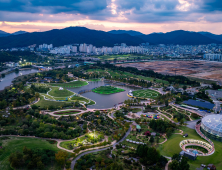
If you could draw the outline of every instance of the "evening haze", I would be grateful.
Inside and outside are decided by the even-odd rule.
[[[200,31],[207,31],[216,34],[221,34],[222,18],[222,5],[221,0],[135,0],[77,0],[73,1],[69,0],[7,0],[0,0],[0,30],[10,33],[21,30],[30,32],[39,31],[44,31],[54,29],[60,29],[71,26],[83,26],[92,29],[107,31],[120,29],[123,30],[135,30],[147,34],[154,32],[167,32],[175,30]]]

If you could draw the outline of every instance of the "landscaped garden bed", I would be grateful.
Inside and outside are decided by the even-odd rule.
[[[119,88],[111,86],[102,86],[100,87],[99,87],[95,89],[92,90],[93,92],[101,94],[112,94],[122,92],[126,90]]]
[[[55,115],[67,115],[80,113],[82,111],[77,111],[79,110],[75,111],[66,111],[58,112],[54,112]]]

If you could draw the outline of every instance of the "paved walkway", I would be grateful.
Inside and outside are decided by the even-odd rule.
[[[82,113],[88,112],[88,110],[84,110],[72,109],[63,109],[65,110],[61,110],[50,112],[43,112],[45,113],[55,117],[62,117],[60,116],[67,117],[71,115],[66,114],[68,115],[63,115],[53,114],[57,112],[70,111],[80,111],[80,113],[70,114],[76,116],[77,115],[84,114]]]
[[[200,129],[201,123],[200,123],[196,125],[195,128],[196,132],[204,139],[209,142],[212,147],[212,150],[206,155],[212,155],[215,151],[214,143],[201,132]]]

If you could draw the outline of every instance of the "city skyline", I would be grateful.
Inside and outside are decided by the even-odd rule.
[[[22,30],[30,32],[39,31],[45,31],[53,29],[60,29],[71,26],[83,26],[92,29],[107,31],[114,30],[132,30],[139,31],[145,34],[148,34],[154,32],[169,32],[174,30],[201,31],[207,31],[216,34],[222,34],[220,28],[222,25],[221,12],[222,8],[220,0],[172,0],[168,1],[164,0],[151,1],[139,0],[135,2],[127,0],[106,0],[102,1],[94,0],[79,0],[71,3],[69,0],[61,1],[38,1],[32,1],[28,0],[22,1],[14,0],[10,1],[6,0],[0,0],[0,30],[11,33],[17,31]]]

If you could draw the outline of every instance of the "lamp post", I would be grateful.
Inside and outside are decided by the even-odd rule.
[[[95,142],[95,129],[93,130],[94,132],[94,144]]]

